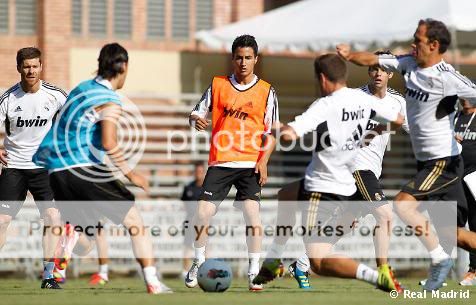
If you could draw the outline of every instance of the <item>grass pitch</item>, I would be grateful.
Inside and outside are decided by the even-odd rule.
[[[174,290],[174,294],[162,295],[147,295],[142,281],[138,278],[114,278],[104,287],[90,287],[85,279],[68,280],[62,291],[43,290],[39,288],[40,282],[14,279],[0,279],[0,304],[9,305],[26,304],[30,305],[43,304],[47,305],[58,304],[66,305],[83,304],[98,304],[102,305],[116,304],[148,305],[146,304],[215,305],[241,304],[252,305],[316,304],[359,304],[363,305],[400,304],[472,304],[476,303],[476,287],[462,287],[451,281],[442,291],[465,291],[469,290],[470,299],[435,299],[428,295],[426,299],[410,299],[400,296],[395,299],[390,298],[389,294],[373,288],[369,285],[355,280],[346,280],[330,278],[311,278],[312,291],[299,290],[294,280],[289,278],[277,280],[267,285],[265,291],[252,293],[247,291],[247,283],[243,280],[234,280],[230,289],[223,293],[204,293],[199,288],[191,289],[186,288],[180,279],[163,280],[168,285]],[[413,291],[421,291],[416,279],[401,279],[405,286]]]

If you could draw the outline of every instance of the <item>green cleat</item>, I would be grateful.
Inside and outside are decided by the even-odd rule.
[[[265,284],[273,280],[277,277],[282,277],[284,273],[284,266],[281,260],[282,259],[266,259],[263,263],[261,268],[258,274],[253,280],[252,284],[260,285]]]
[[[377,288],[381,289],[381,290],[389,292],[392,291],[397,291],[398,293],[402,293],[404,289],[395,277],[391,268],[388,264],[385,264],[378,267],[378,275]]]

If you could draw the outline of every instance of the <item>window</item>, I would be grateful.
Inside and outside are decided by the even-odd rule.
[[[150,38],[165,38],[165,0],[148,0],[147,5],[147,36]]]
[[[177,40],[188,40],[190,32],[189,26],[190,8],[189,4],[189,0],[174,0],[172,10],[172,37]]]
[[[107,0],[89,0],[89,33],[95,36],[99,36],[101,37],[106,36],[107,32]]]
[[[131,0],[114,0],[114,34],[119,37],[123,37],[126,38],[131,36],[132,20],[132,9]]]
[[[73,34],[79,35],[82,34],[82,18],[83,14],[82,9],[82,0],[72,0],[72,30]]]
[[[15,23],[16,33],[19,34],[31,35],[36,33],[37,13],[37,0],[16,0],[15,15]]]
[[[196,31],[204,30],[208,30],[213,28],[213,0],[196,0]]]
[[[8,0],[0,0],[0,33],[4,33],[8,32],[9,26],[9,11]]]

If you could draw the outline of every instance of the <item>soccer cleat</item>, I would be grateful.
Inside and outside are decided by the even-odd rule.
[[[185,278],[185,284],[188,288],[192,288],[196,287],[198,283],[197,278],[198,273],[198,269],[200,265],[197,259],[194,259],[190,268]]]
[[[158,284],[147,284],[147,293],[152,294],[169,294],[173,293],[173,290],[161,282],[159,280]]]
[[[95,273],[90,277],[89,284],[89,285],[96,286],[103,286],[107,284],[108,283],[108,279],[103,278],[99,273]]]
[[[423,287],[424,290],[431,291],[437,290],[442,287],[444,282],[452,268],[453,262],[451,258],[448,258],[443,260],[437,264],[431,264],[430,266],[428,279]]]
[[[53,276],[57,283],[58,283],[62,284],[66,282],[66,271],[65,269],[61,269],[57,268],[56,263],[55,261],[55,267],[53,272]]]
[[[392,291],[397,291],[398,293],[402,293],[404,289],[395,277],[395,276],[391,268],[388,264],[384,264],[378,267],[378,273],[377,288],[381,289],[381,290],[389,292]]]
[[[258,274],[253,280],[253,284],[262,285],[260,284],[265,284],[273,280],[277,277],[282,277],[284,273],[284,266],[281,260],[282,259],[265,259],[260,270]]]
[[[58,284],[54,278],[49,278],[51,279],[43,279],[41,285],[41,289],[62,289],[60,285]]]
[[[476,285],[476,269],[474,269],[470,268],[463,278],[459,283],[460,285],[465,286],[471,286]]]
[[[311,289],[310,283],[309,280],[309,273],[308,271],[304,272],[297,268],[297,263],[295,260],[295,262],[291,264],[288,268],[289,273],[294,277],[298,283],[300,289]]]
[[[255,277],[256,279],[257,274],[248,274],[249,291],[262,291],[263,289],[263,285],[261,284],[255,284],[254,281]]]

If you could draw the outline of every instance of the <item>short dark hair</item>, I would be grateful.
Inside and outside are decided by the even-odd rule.
[[[106,44],[106,45],[102,47],[98,60],[98,70],[97,75],[102,77],[106,79],[114,78],[119,74],[123,72],[123,64],[128,62],[128,53],[126,49],[117,43]]]
[[[254,50],[254,55],[257,56],[258,54],[258,46],[254,36],[248,35],[241,35],[236,38],[233,42],[232,47],[232,57],[235,53],[235,51],[239,48],[250,47]]]
[[[39,58],[41,64],[41,52],[38,48],[34,47],[26,47],[17,51],[16,60],[18,68],[22,64],[24,60],[29,59]]]
[[[439,49],[439,53],[442,54],[446,52],[451,42],[451,34],[446,26],[443,22],[429,18],[425,19],[420,19],[418,26],[425,25],[427,29],[426,35],[430,42],[437,41],[440,43]]]
[[[336,54],[327,54],[319,56],[315,59],[314,66],[315,74],[318,78],[320,73],[324,74],[331,82],[338,83],[345,83],[347,79],[347,67],[345,61]]]

